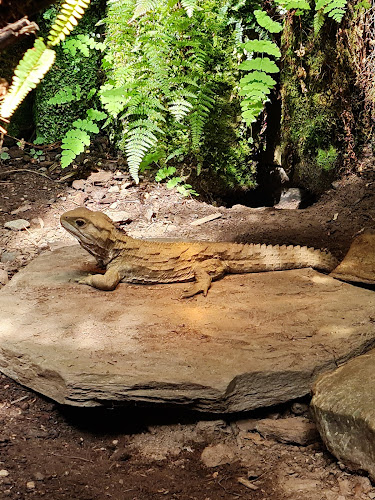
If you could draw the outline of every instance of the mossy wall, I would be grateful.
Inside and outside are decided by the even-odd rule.
[[[296,18],[290,16],[286,20],[282,43],[285,56],[281,73],[282,119],[281,126],[281,138],[283,165],[295,184],[318,194],[329,188],[331,182],[353,157],[355,147],[353,133],[355,110],[352,103],[356,100],[355,73],[343,32],[334,21],[327,19],[319,35],[314,35],[313,29],[301,29]]]
[[[88,58],[79,51],[73,56],[69,53],[64,52],[63,48],[60,44],[56,49],[57,54],[56,62],[36,90],[34,109],[34,119],[36,126],[36,137],[43,139],[43,143],[52,143],[61,139],[71,127],[73,120],[86,117],[86,111],[90,106],[87,97],[91,89],[99,87],[101,52],[92,50]],[[79,34],[93,34],[99,30],[95,26],[97,22],[105,16],[105,0],[92,0],[90,6],[87,10],[77,26],[68,38],[74,37]],[[59,105],[51,105],[47,103],[59,90],[69,88],[76,89],[79,85],[81,97],[77,101]],[[57,7],[51,6],[43,15],[39,21],[42,36],[47,33],[57,12]]]

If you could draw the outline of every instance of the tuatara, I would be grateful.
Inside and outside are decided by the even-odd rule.
[[[241,244],[222,242],[157,242],[134,239],[116,228],[111,219],[101,212],[94,212],[82,207],[64,213],[61,217],[61,224],[70,233],[77,238],[81,246],[96,258],[99,265],[106,268],[105,274],[90,275],[80,279],[79,283],[86,284],[102,290],[114,290],[120,281],[144,284],[182,282],[194,281],[181,297],[187,298],[202,292],[206,295],[211,285],[211,281],[222,277],[228,273],[247,273],[312,267],[324,271],[332,271],[336,266],[338,261],[329,253],[309,247],[250,244]]]

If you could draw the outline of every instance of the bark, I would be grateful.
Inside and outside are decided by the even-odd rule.
[[[0,0],[0,50],[9,45],[28,35],[36,33],[38,27],[36,23],[27,19],[41,10],[56,2],[53,0]]]

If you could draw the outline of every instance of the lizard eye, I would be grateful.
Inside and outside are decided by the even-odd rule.
[[[76,225],[79,227],[83,227],[85,225],[85,221],[81,219],[77,219],[76,221]]]

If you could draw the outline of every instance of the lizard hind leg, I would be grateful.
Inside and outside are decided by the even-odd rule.
[[[226,268],[225,264],[217,259],[210,259],[194,266],[193,271],[195,280],[193,284],[187,288],[181,296],[181,298],[188,298],[193,296],[202,292],[204,296],[206,296],[211,285],[212,279],[217,279],[223,276],[226,272]]]

